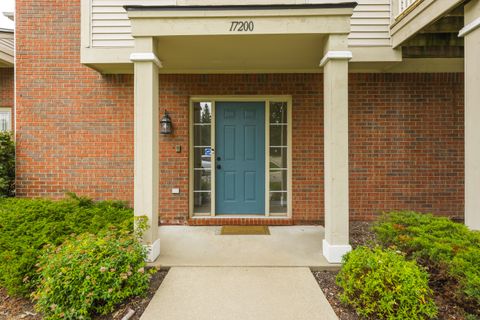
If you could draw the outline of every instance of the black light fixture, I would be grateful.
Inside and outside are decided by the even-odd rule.
[[[167,112],[167,110],[165,110],[165,113],[160,122],[161,129],[160,133],[163,134],[171,134],[172,132],[172,122],[170,117]]]

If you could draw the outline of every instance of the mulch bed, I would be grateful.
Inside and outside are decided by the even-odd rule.
[[[313,273],[327,299],[336,313],[340,320],[353,320],[364,319],[356,314],[354,309],[341,303],[339,297],[341,293],[341,288],[336,285],[335,280],[338,271],[317,271]],[[466,319],[464,310],[452,300],[452,291],[447,289],[444,285],[432,281],[430,285],[434,291],[435,301],[439,310],[438,320],[462,320]],[[376,243],[374,234],[371,230],[372,222],[350,222],[350,240],[353,248],[362,245],[370,246]]]
[[[150,281],[150,286],[147,295],[143,297],[135,297],[119,305],[115,311],[110,314],[103,316],[96,316],[92,318],[95,320],[121,320],[131,309],[135,312],[128,320],[139,320],[148,304],[166,276],[168,270],[164,269],[159,269],[152,277]],[[43,318],[34,309],[33,303],[29,300],[25,298],[9,297],[4,289],[0,289],[0,319],[11,320],[25,319],[26,320],[39,320]]]
[[[6,291],[2,288],[0,288],[0,319],[21,319],[36,320],[41,318],[34,309],[33,305],[29,299],[23,298],[11,297],[7,295]]]

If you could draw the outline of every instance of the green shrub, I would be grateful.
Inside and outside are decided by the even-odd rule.
[[[11,197],[15,195],[15,146],[13,140],[12,134],[8,132],[0,132],[0,197]]]
[[[73,234],[80,234],[86,232],[95,234],[111,225],[127,230],[133,230],[133,211],[120,202],[101,202],[95,203],[87,199],[72,197],[71,198],[59,201],[55,201],[40,199],[20,199],[10,198],[0,199],[0,285],[8,290],[8,294],[20,294],[26,296],[32,291],[35,278],[36,278],[35,265],[43,247],[47,244],[59,245]]]
[[[386,246],[392,246],[405,252],[407,256],[415,259],[420,263],[427,267],[439,277],[443,278],[458,286],[456,297],[473,312],[480,313],[480,233],[468,229],[465,225],[454,222],[446,218],[412,212],[392,212],[384,215],[378,223],[373,228],[382,244]]]
[[[44,252],[40,259],[38,271],[41,275],[38,287],[32,296],[36,302],[36,309],[44,315],[45,319],[89,319],[94,314],[106,314],[112,311],[117,304],[130,297],[144,294],[148,289],[150,275],[146,272],[144,259],[146,254],[144,248],[135,238],[131,232],[106,231],[98,235],[84,234],[65,242],[59,247],[51,246]]]
[[[370,318],[375,317],[381,319],[426,319],[435,318],[438,309],[432,299],[432,291],[428,285],[428,274],[413,261],[408,261],[401,255],[391,250],[383,250],[379,248],[371,249],[367,247],[359,247],[345,255],[342,268],[337,277],[337,284],[344,290],[340,297],[342,302],[351,305],[359,315]]]

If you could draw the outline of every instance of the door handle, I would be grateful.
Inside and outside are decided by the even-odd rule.
[[[217,157],[216,161],[217,159],[217,161],[221,161],[221,157]]]
[[[216,165],[217,169],[221,169],[221,165],[217,165],[217,167]]]

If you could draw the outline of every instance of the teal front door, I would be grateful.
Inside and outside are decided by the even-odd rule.
[[[216,173],[215,184],[216,192],[216,214],[265,214],[265,102],[216,102],[216,150],[215,154],[216,160]]]

